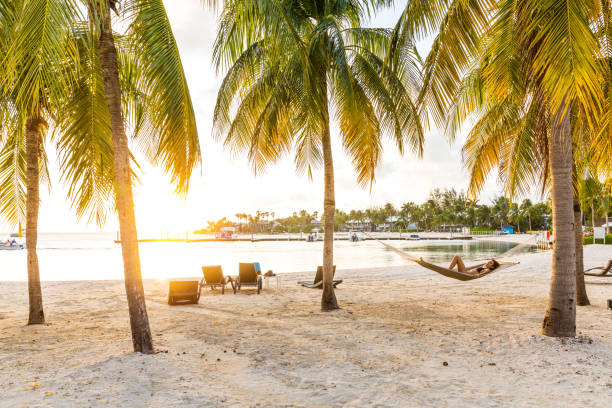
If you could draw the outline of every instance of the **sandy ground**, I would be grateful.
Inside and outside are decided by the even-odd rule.
[[[206,291],[197,305],[167,306],[167,281],[145,281],[149,314],[157,355],[132,354],[126,303],[122,282],[47,282],[43,288],[48,325],[29,327],[24,325],[27,315],[27,289],[25,283],[0,283],[0,407],[36,406],[191,407],[338,407],[424,407],[501,406],[524,407],[612,407],[612,311],[606,309],[605,300],[612,297],[612,279],[589,278],[588,291],[593,306],[578,308],[578,337],[564,340],[540,336],[539,331],[547,297],[550,262],[550,252],[519,255],[520,265],[472,282],[457,282],[412,266],[363,270],[339,270],[336,276],[345,280],[336,291],[342,310],[330,313],[319,312],[320,291],[296,287],[297,279],[312,278],[313,274],[285,274],[280,292],[271,289],[258,296],[251,291],[237,295]],[[612,246],[593,245],[586,247],[587,266],[594,266],[612,258]]]

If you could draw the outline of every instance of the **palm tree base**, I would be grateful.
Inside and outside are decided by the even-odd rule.
[[[551,318],[548,314],[544,319],[541,330],[541,334],[550,337],[576,337],[576,331],[575,327],[563,327],[564,325],[560,324],[563,320],[560,315],[558,318]]]
[[[325,312],[330,311],[336,310],[340,309],[333,288],[333,284],[324,284],[322,297],[321,302],[321,310]]]
[[[39,313],[30,314],[28,321],[28,325],[41,325],[45,324],[45,319],[44,314],[42,311]]]
[[[321,307],[321,311],[324,312],[329,312],[342,309],[336,304],[334,305],[332,304],[324,304],[322,303]]]
[[[543,328],[542,327],[541,334],[549,337],[566,338],[571,337],[575,337],[576,335],[575,331],[573,332],[557,332],[553,330],[550,331]]]

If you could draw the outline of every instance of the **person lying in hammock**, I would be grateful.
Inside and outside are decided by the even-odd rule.
[[[496,261],[492,259],[482,266],[474,268],[468,270],[460,256],[455,255],[452,260],[450,264],[449,269],[453,269],[456,265],[458,271],[464,273],[470,274],[476,277],[479,277],[492,271],[501,265]]]

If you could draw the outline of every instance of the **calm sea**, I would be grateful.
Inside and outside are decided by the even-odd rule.
[[[264,271],[271,269],[277,273],[314,271],[322,259],[322,242],[282,241],[278,242],[264,242],[140,243],[140,252],[143,277],[156,279],[174,277],[200,276],[202,265],[221,265],[226,275],[237,275],[238,263],[259,261]],[[67,280],[111,280],[123,278],[123,272],[120,245],[113,242],[114,233],[75,233],[49,234],[41,233],[39,237],[38,253],[42,280],[48,281]],[[448,262],[455,253],[467,259],[476,259],[490,257],[503,253],[517,245],[512,243],[489,241],[424,241],[386,241],[414,256],[421,257],[434,262]],[[335,241],[335,264],[340,269],[406,265],[405,260],[376,241],[351,242],[347,241]],[[0,251],[0,281],[27,281],[26,262],[26,251]]]

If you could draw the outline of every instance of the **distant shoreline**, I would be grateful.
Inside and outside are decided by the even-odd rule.
[[[184,242],[188,243],[197,242],[270,242],[307,241],[307,238],[289,238],[285,237],[281,238],[275,238],[268,237],[264,238],[214,238],[192,239],[165,239],[161,238],[157,239],[139,239],[138,243],[157,242]],[[457,236],[455,237],[424,237],[418,239],[420,240],[471,240],[474,238],[470,236]],[[371,237],[363,237],[360,241],[390,240],[405,241],[410,241],[410,238],[388,237],[375,238]],[[334,238],[335,241],[343,241],[348,240],[348,238]],[[113,240],[117,244],[122,242],[119,240]],[[320,239],[316,241],[311,242],[324,242]]]
[[[405,233],[407,232],[370,232],[364,233],[360,232],[362,241],[383,240],[410,241],[412,235],[418,235],[419,240],[466,240],[481,239],[510,242],[515,243],[524,243],[535,236],[531,234],[515,234],[499,235],[495,234],[485,235],[464,235],[459,233],[437,232]],[[238,234],[233,238],[217,238],[210,234],[187,234],[183,237],[155,237],[147,236],[139,238],[138,242],[142,243],[163,242],[180,242],[184,243],[205,242],[275,242],[298,241],[307,241],[308,234],[300,233],[266,234],[258,233],[260,234]],[[336,232],[334,235],[334,241],[342,241],[350,239],[350,232]],[[318,241],[322,242],[324,234],[320,233]],[[115,237],[114,242],[118,245],[121,241]]]

